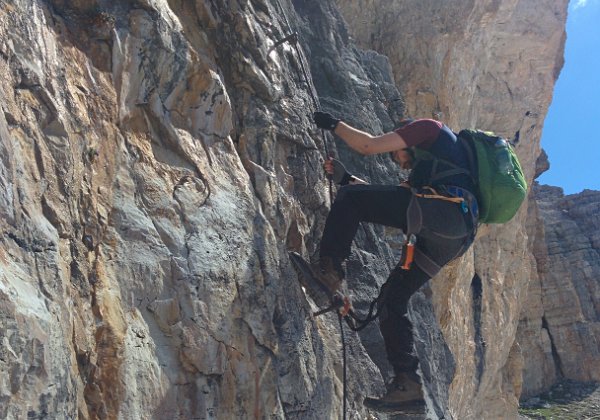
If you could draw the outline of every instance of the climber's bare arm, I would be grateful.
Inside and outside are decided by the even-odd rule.
[[[348,144],[355,151],[364,155],[369,155],[389,152],[406,148],[407,146],[403,138],[398,134],[394,132],[390,132],[379,136],[373,136],[365,132],[359,130],[341,121],[337,125],[334,132]]]

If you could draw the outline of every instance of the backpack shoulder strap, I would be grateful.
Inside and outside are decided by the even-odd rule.
[[[458,139],[462,144],[466,154],[470,169],[472,170],[469,173],[471,176],[475,185],[478,185],[477,162],[473,147],[472,141],[468,140],[463,134],[462,130],[457,136]]]
[[[473,178],[471,171],[465,168],[459,166],[447,160],[438,157],[429,151],[420,150],[417,154],[417,162],[423,160],[429,160],[433,161],[430,177],[430,182],[434,182],[451,176],[464,174]],[[448,169],[439,171],[437,170],[439,162],[442,163],[446,166],[453,169]],[[468,161],[471,168],[473,167],[471,163],[472,161],[472,152],[470,148],[468,150],[469,155]]]
[[[458,168],[442,171],[437,173],[431,177],[431,182],[437,181],[444,178],[452,176],[457,175],[465,174],[470,176],[471,172],[468,170],[463,168],[457,167]],[[446,163],[445,160],[444,163]]]

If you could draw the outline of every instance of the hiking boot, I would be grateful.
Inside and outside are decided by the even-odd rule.
[[[387,387],[387,392],[382,398],[374,398],[368,397],[363,401],[366,407],[378,412],[400,413],[409,414],[425,414],[425,403],[422,393],[422,387],[419,379],[417,373],[399,373]]]
[[[318,280],[334,294],[341,286],[344,276],[344,272],[341,266],[341,264],[330,257],[321,257],[319,262],[311,265],[311,269],[318,278]]]

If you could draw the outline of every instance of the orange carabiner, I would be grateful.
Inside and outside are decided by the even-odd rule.
[[[416,236],[413,234],[411,234],[408,239],[403,249],[402,261],[401,268],[405,270],[410,270],[412,263],[414,259],[414,250],[416,242]]]
[[[344,296],[343,299],[343,305],[339,310],[340,315],[343,317],[347,316],[351,309],[351,304],[350,299],[346,296]]]

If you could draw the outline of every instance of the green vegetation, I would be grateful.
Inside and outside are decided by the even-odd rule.
[[[519,410],[519,414],[526,416],[531,419],[536,420],[581,420],[580,414],[573,413],[569,406],[563,405],[558,405],[547,408],[543,407],[537,408],[523,408]]]
[[[596,419],[600,420],[600,384],[592,382],[585,383],[568,380],[563,380],[552,387],[549,391],[538,396],[522,402],[522,406],[519,410],[519,414],[524,418],[534,420],[569,420]]]

